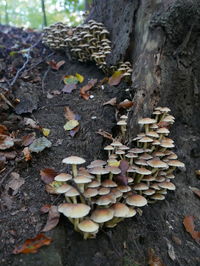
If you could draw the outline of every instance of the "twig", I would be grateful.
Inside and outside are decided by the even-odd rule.
[[[5,94],[4,96],[1,92],[0,95],[0,99],[1,97],[3,101],[6,101],[4,102],[10,106],[10,107],[14,108],[14,107],[10,101],[5,97]]]
[[[41,38],[39,38],[37,42],[27,49],[28,51],[26,58],[26,60],[21,68],[19,69],[18,70],[15,76],[10,84],[10,87],[14,87],[13,86],[19,77],[21,73],[26,67],[26,66],[29,62],[31,57],[30,54],[33,48],[34,48],[38,45],[41,40]]]
[[[8,172],[4,175],[0,181],[0,187],[2,185],[5,180],[9,175],[16,167],[17,166],[13,166],[9,171],[8,169]]]
[[[42,82],[42,89],[43,95],[45,91],[44,90],[45,84],[45,80],[51,68],[49,65],[48,68],[43,77]]]

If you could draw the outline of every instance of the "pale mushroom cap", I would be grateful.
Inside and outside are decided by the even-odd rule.
[[[59,187],[55,189],[56,193],[60,194],[65,193],[73,187],[67,184],[64,184]]]
[[[171,190],[175,190],[176,188],[174,184],[170,182],[161,182],[163,183],[158,183],[158,186],[165,189]]]
[[[69,156],[71,157],[64,158],[62,161],[62,163],[69,164],[76,164],[76,165],[85,163],[85,159],[82,158],[77,156]]]
[[[147,205],[147,201],[146,198],[140,195],[133,195],[126,198],[126,203],[130,205],[138,207],[142,207],[146,205]]]
[[[150,155],[146,153],[145,153],[141,155],[140,154],[139,159],[148,160],[152,159],[153,157]]]
[[[155,180],[157,182],[164,182],[165,181],[165,177],[163,176],[157,176]]]
[[[124,145],[121,146],[117,149],[122,150],[129,150],[130,148],[128,146]]]
[[[125,204],[121,203],[116,203],[112,205],[112,209],[114,210],[114,216],[117,217],[127,217],[128,213],[129,213],[129,209]]]
[[[92,233],[96,232],[99,228],[99,225],[91,220],[89,219],[85,220],[84,220],[78,224],[79,231],[80,229],[83,232]]]
[[[106,194],[108,195],[103,195],[99,197],[96,201],[96,204],[101,206],[106,205],[110,205],[108,204],[113,203],[113,199],[112,195]]]
[[[89,188],[96,188],[100,186],[101,184],[99,181],[95,180],[94,180],[86,186]]]
[[[75,204],[67,203],[63,203],[58,206],[58,211],[64,214],[65,216],[73,218],[80,218],[86,216],[90,211],[90,206],[81,203]]]
[[[84,193],[83,193],[86,198],[94,197],[94,196],[98,195],[98,190],[95,188],[89,188],[85,190]]]
[[[123,192],[123,193],[131,191],[131,187],[129,186],[122,185],[117,187],[119,191]]]
[[[129,118],[127,117],[129,116],[124,115],[120,116],[120,120],[121,119],[127,120]]]
[[[135,159],[135,163],[136,165],[140,165],[147,166],[148,165],[146,161],[146,160],[141,159],[137,159],[136,161]]]
[[[92,182],[91,181],[91,179],[84,175],[80,175],[78,176],[73,179],[76,184],[84,184]]]
[[[139,124],[145,125],[146,124],[152,124],[156,123],[156,120],[155,119],[147,118],[143,118],[139,120],[138,123]]]
[[[120,174],[121,172],[121,171],[118,167],[110,166],[109,166],[105,168],[107,169],[107,170],[113,174]]]
[[[144,149],[138,148],[133,148],[129,150],[129,152],[137,154],[143,153],[144,151]]]
[[[105,180],[104,180],[101,185],[104,187],[107,187],[112,188],[113,187],[117,187],[117,184],[113,181],[109,179]]]
[[[100,175],[108,174],[109,172],[109,171],[102,167],[95,167],[91,169],[90,168],[89,173],[93,174]]]
[[[160,186],[159,188],[160,183],[158,186],[158,183],[154,183],[150,185],[150,188],[153,188],[155,190],[160,190]]]
[[[114,141],[110,144],[114,147],[117,147],[122,146],[122,143],[118,141]]]
[[[97,166],[102,166],[106,164],[106,161],[100,160],[95,160],[91,162],[90,165]]]
[[[108,145],[104,147],[104,150],[114,150],[113,146],[109,145]]]
[[[147,164],[152,167],[155,168],[168,168],[168,165],[164,162],[158,159],[154,158],[154,159],[147,161]]]
[[[181,162],[178,160],[170,160],[168,163],[169,166],[181,167],[185,167],[185,164]]]
[[[127,122],[125,120],[121,120],[117,122],[117,125],[123,126],[127,125]]]
[[[137,170],[136,168],[136,173],[143,175],[150,175],[152,172],[149,170],[145,168],[138,168]]]
[[[170,108],[166,107],[160,107],[160,111],[163,112],[170,112],[172,110]]]
[[[163,128],[156,129],[158,130],[155,132],[162,134],[169,134],[170,132],[167,128],[163,127]]]
[[[137,184],[133,187],[135,191],[136,190],[139,190],[140,191],[149,189],[149,186],[144,183],[141,183]]]
[[[139,156],[133,153],[127,153],[125,156],[125,157],[130,158],[137,158]]]
[[[101,223],[103,223],[112,219],[114,215],[114,211],[111,209],[106,209],[108,208],[104,209],[103,208],[101,209],[97,209],[92,213],[91,218],[94,222]]]
[[[142,138],[138,140],[138,142],[145,143],[153,142],[153,139],[148,137],[142,137]]]
[[[148,131],[146,135],[150,137],[159,138],[158,132],[157,134],[155,131],[149,131],[149,133]]]
[[[155,179],[155,177],[150,175],[146,176],[145,175],[142,179],[142,181],[148,181],[148,182],[156,180]]]
[[[80,195],[78,191],[73,187],[72,188],[68,190],[65,194],[66,197],[74,197]]]
[[[57,181],[64,181],[62,182],[67,181],[71,179],[72,179],[72,175],[65,173],[60,173],[59,175],[55,176],[54,180]]]
[[[155,190],[153,189],[149,189],[144,191],[143,190],[143,194],[149,196],[155,194]]]
[[[110,188],[106,187],[102,187],[98,190],[98,194],[101,195],[105,195],[110,193]]]
[[[137,213],[135,209],[129,207],[129,212],[126,217],[126,218],[130,218],[136,215],[136,213]]]
[[[116,149],[115,154],[121,155],[125,154],[125,151],[121,150],[117,150]]]
[[[161,194],[157,193],[153,195],[149,198],[156,200],[164,200],[165,198],[165,196]]]

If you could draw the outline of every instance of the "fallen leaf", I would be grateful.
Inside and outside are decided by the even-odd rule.
[[[13,190],[13,191],[12,195],[16,195],[17,194],[19,189],[25,182],[26,181],[22,178],[21,178],[19,174],[15,172],[12,172],[11,174],[11,178],[9,180],[7,185],[6,186],[6,190],[10,189],[9,188]]]
[[[200,199],[200,190],[198,188],[194,187],[189,187],[193,192],[193,193],[199,197]]]
[[[16,151],[8,151],[10,152],[6,151],[2,151],[1,153],[0,151],[0,156],[5,156],[6,159],[10,160],[15,159],[17,155]]]
[[[91,89],[92,89],[97,82],[97,79],[91,79],[88,83],[88,84],[84,86],[80,89],[80,93],[81,97],[85,99],[86,100],[88,100],[90,96],[91,95],[87,92]]]
[[[39,127],[37,124],[37,122],[30,118],[24,118],[24,124],[31,127],[31,128],[38,129]]]
[[[76,77],[72,75],[66,75],[65,77],[64,75],[63,82],[66,84],[77,84],[78,82],[78,81],[77,77]]]
[[[70,93],[77,88],[77,85],[75,84],[67,84],[63,87],[62,92],[66,93]]]
[[[52,144],[47,138],[43,137],[40,137],[42,138],[35,139],[31,145],[30,144],[29,149],[32,152],[34,152],[38,153],[42,151],[46,148],[48,148],[52,146]]]
[[[121,71],[115,71],[111,77],[109,78],[108,83],[110,86],[114,86],[118,85],[121,81],[121,80],[123,77],[123,72]]]
[[[174,248],[170,242],[167,238],[165,238],[167,243],[168,250],[168,254],[170,258],[174,261],[176,260],[176,256],[175,253]]]
[[[14,147],[14,142],[12,138],[6,135],[4,135],[0,134],[0,150],[3,150],[11,148],[13,145]]]
[[[47,222],[43,229],[42,228],[42,232],[46,232],[51,230],[56,227],[59,221],[60,215],[60,213],[58,211],[58,207],[56,206],[51,206],[49,210],[49,212]]]
[[[48,137],[50,133],[50,129],[46,128],[43,128],[41,129],[44,136],[47,137]]]
[[[96,132],[96,133],[104,137],[105,138],[109,139],[113,141],[113,139],[112,134],[109,133],[100,129]]]
[[[148,265],[153,266],[165,266],[160,257],[156,255],[154,249],[150,248],[148,250]]]
[[[113,98],[108,101],[102,104],[104,105],[102,106],[106,105],[110,105],[115,106],[116,104],[116,97]]]
[[[1,124],[0,125],[0,134],[3,135],[9,135],[9,133],[7,127]]]
[[[50,245],[50,244],[52,241],[52,239],[47,237],[43,234],[38,234],[35,238],[29,239],[26,240],[23,244],[16,247],[15,248],[12,253],[14,254],[18,254],[22,253],[24,254],[33,253],[37,253],[39,248],[40,248],[45,245]]]
[[[64,115],[67,120],[77,120],[76,117],[75,113],[67,106],[65,107],[64,108]]]
[[[35,140],[36,136],[36,135],[35,132],[31,133],[27,135],[22,138],[22,145],[24,146],[28,146]]]
[[[64,129],[67,130],[71,130],[75,128],[79,125],[79,122],[76,120],[70,120],[64,125]]]
[[[30,161],[32,158],[30,151],[28,147],[25,147],[22,151],[24,155],[25,161]]]
[[[84,81],[84,77],[81,75],[77,73],[75,75],[79,82],[80,83],[82,83]]]
[[[54,60],[50,60],[52,61],[48,61],[47,64],[50,65],[53,70],[59,70],[62,65],[66,63],[64,62],[66,61],[62,60],[56,63],[56,61]]]
[[[196,242],[199,242],[200,240],[200,233],[199,231],[195,231],[194,218],[193,216],[186,216],[183,221],[184,226],[186,230],[192,237]]]
[[[78,132],[80,128],[80,126],[75,127],[74,129],[70,130],[69,134],[70,134],[71,137],[74,137]]]
[[[134,103],[132,101],[125,99],[127,100],[125,100],[117,105],[118,110],[119,109],[122,108],[124,109],[128,109],[133,106]]]
[[[54,177],[58,174],[54,169],[50,168],[45,168],[41,170],[40,171],[41,180],[46,184],[49,184],[54,181]]]
[[[47,204],[43,205],[40,209],[40,210],[43,214],[44,212],[44,214],[49,212],[50,208],[52,205],[50,204]]]

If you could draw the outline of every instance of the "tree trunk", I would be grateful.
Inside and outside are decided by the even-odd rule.
[[[7,0],[5,2],[5,24],[8,25],[9,25],[9,20],[8,9],[8,5]]]
[[[47,24],[47,20],[45,6],[45,0],[41,0],[41,4],[43,17],[43,28],[45,26],[46,28]]]

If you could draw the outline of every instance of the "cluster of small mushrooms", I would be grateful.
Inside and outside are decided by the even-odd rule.
[[[173,173],[176,167],[184,167],[184,164],[177,159],[177,155],[171,150],[174,146],[174,141],[166,136],[170,134],[169,126],[174,123],[174,117],[168,114],[170,109],[166,107],[156,107],[153,113],[154,118],[142,118],[137,122],[143,127],[143,132],[138,134],[133,140],[135,147],[131,148],[125,145],[116,139],[109,145],[103,148],[108,152],[108,161],[96,160],[90,163],[86,168],[77,166],[85,163],[85,159],[75,156],[66,157],[62,162],[67,165],[72,165],[71,173],[59,173],[50,185],[54,189],[54,193],[65,195],[65,202],[58,206],[58,211],[66,216],[74,226],[75,230],[83,234],[84,239],[95,237],[100,228],[103,226],[110,228],[115,227],[120,221],[142,213],[141,208],[149,203],[153,203],[159,200],[164,200],[168,190],[175,190],[175,185],[171,182],[175,177]],[[123,114],[117,124],[121,128],[122,138],[126,132],[127,120],[127,116]]]
[[[43,39],[43,43],[53,49],[65,51],[68,55],[70,53],[74,59],[76,59],[81,62],[94,61],[98,67],[106,73],[113,70],[118,70],[116,66],[108,67],[106,63],[106,56],[111,53],[111,42],[109,39],[109,31],[105,28],[103,24],[94,20],[89,20],[88,23],[74,27],[70,27],[65,24],[61,22],[56,23],[44,29]],[[128,74],[124,76],[130,76],[132,69],[129,62],[119,62],[118,67]]]

